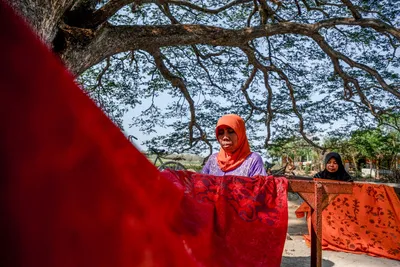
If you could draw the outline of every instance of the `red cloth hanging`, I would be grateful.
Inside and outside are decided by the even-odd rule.
[[[138,150],[133,147],[120,131],[74,83],[71,76],[54,56],[4,2],[0,0],[0,89],[0,113],[2,125],[0,135],[1,166],[0,171],[1,182],[0,191],[1,202],[0,215],[2,249],[0,253],[0,266],[31,266],[35,267],[92,266],[103,267],[118,266],[193,266],[197,265],[186,252],[181,240],[168,224],[169,214],[180,202],[180,192],[169,182],[159,177],[159,173]]]
[[[0,116],[3,128],[0,132],[1,176],[0,195],[1,199],[0,218],[2,249],[0,253],[0,266],[64,267],[113,266],[129,267],[136,266],[246,266],[279,266],[287,226],[286,179],[273,180],[262,178],[257,182],[233,182],[229,180],[223,183],[215,177],[189,176],[195,182],[194,191],[182,188],[182,181],[160,174],[155,168],[124,136],[121,132],[74,83],[71,76],[54,56],[4,2],[0,0]],[[202,188],[201,181],[212,201],[198,201]],[[206,181],[214,181],[229,188],[219,187],[218,191]],[[251,188],[255,189],[250,193],[243,193]]]
[[[161,174],[175,184],[184,194],[181,203],[181,210],[175,217],[176,225],[180,225],[180,233],[188,249],[198,262],[206,266],[280,266],[288,225],[287,191],[288,183],[286,178],[263,177],[259,176],[254,178],[234,176],[215,176],[184,172],[173,172],[166,171]],[[189,186],[182,186],[182,181],[186,181]]]

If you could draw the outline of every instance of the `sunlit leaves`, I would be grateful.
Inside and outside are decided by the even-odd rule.
[[[209,149],[204,143],[204,135],[215,147],[214,126],[219,116],[228,113],[237,113],[247,120],[248,134],[254,148],[262,152],[265,148],[265,139],[267,135],[268,99],[272,99],[271,143],[280,143],[286,138],[299,137],[300,118],[294,112],[295,106],[305,122],[303,131],[309,138],[325,136],[342,137],[358,127],[376,125],[380,115],[400,107],[400,99],[389,90],[399,90],[400,41],[390,34],[368,27],[338,25],[320,29],[319,33],[332,51],[334,56],[327,54],[315,40],[306,35],[281,34],[255,39],[248,43],[257,61],[269,70],[267,76],[259,69],[247,88],[243,87],[255,67],[240,47],[203,45],[189,46],[168,46],[160,48],[164,64],[173,75],[182,79],[191,98],[195,104],[196,123],[200,127],[192,127],[195,144],[189,145],[191,116],[189,105],[181,91],[166,80],[157,68],[153,58],[147,51],[137,51],[111,56],[109,68],[101,75],[103,69],[107,65],[105,61],[85,72],[79,79],[88,93],[109,116],[120,125],[124,113],[128,108],[136,111],[129,124],[145,133],[156,137],[146,144],[161,147],[179,152],[185,150],[198,153]],[[195,24],[221,27],[227,29],[244,29],[249,21],[251,27],[262,27],[258,11],[250,18],[254,8],[254,1],[245,1],[239,5],[228,8],[218,13],[213,12],[233,1],[204,0],[189,1],[198,8],[192,8],[188,5],[168,4],[168,11],[179,24]],[[286,21],[310,24],[333,18],[352,18],[351,12],[339,1],[309,1],[299,1],[300,13],[294,1],[286,0],[279,6],[267,1],[276,13],[267,22],[275,24]],[[153,3],[142,3],[135,6],[126,6],[108,20],[116,25],[170,25],[171,21],[164,6]],[[363,18],[375,18],[400,29],[400,6],[391,1],[352,1]],[[375,76],[367,72],[368,67],[375,70],[386,84],[385,89]],[[371,114],[371,110],[365,102],[370,102],[376,109],[375,118]],[[333,57],[337,57],[340,74],[334,67]],[[357,83],[350,83],[343,78],[355,79]],[[345,94],[344,85],[347,81],[350,85]],[[284,79],[277,70],[281,71],[288,80]]]

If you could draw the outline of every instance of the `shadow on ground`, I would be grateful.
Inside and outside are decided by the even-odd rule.
[[[281,267],[306,267],[310,266],[310,257],[291,257],[283,256],[282,258]],[[322,262],[322,267],[331,267],[335,265],[332,261],[323,259]]]

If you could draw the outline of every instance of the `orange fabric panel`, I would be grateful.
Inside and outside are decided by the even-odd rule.
[[[346,194],[339,194],[328,206],[322,213],[322,226],[323,240],[322,245],[323,249],[341,251],[355,253],[363,253],[374,256],[378,256],[393,259],[400,260],[400,202],[393,188],[388,186],[383,185],[354,183],[352,195]],[[309,231],[311,226],[310,207],[304,202],[296,211],[296,217],[302,217],[307,211],[307,220]],[[305,235],[305,239],[309,242],[309,235]]]

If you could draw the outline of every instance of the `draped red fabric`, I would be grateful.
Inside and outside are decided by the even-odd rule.
[[[2,125],[0,133],[1,177],[0,195],[1,199],[0,213],[1,237],[0,266],[64,267],[155,266],[197,266],[185,249],[181,239],[172,229],[169,222],[170,214],[180,203],[180,191],[168,181],[160,178],[159,173],[138,150],[134,148],[119,130],[74,83],[72,78],[62,65],[33,34],[2,0],[0,0],[0,116]]]
[[[326,207],[322,213],[322,249],[348,252],[360,254],[361,253],[398,260],[400,260],[400,202],[393,188],[385,185],[353,183],[353,194],[340,194]],[[309,231],[311,226],[310,207],[304,202],[296,211],[297,217],[302,217],[307,211],[307,219]],[[305,240],[309,243],[310,239],[309,235],[305,235]]]
[[[166,171],[161,174],[175,184],[184,194],[181,203],[181,210],[175,216],[176,225],[180,225],[179,232],[183,239],[188,250],[203,266],[280,266],[288,225],[288,217],[287,194],[288,181],[284,178],[263,177],[259,176],[254,178],[234,176],[226,176],[222,177],[186,172],[174,172]]]
[[[0,115],[2,126],[0,133],[0,151],[1,155],[0,182],[0,240],[2,247],[0,254],[0,266],[64,267],[155,266],[269,266],[279,266],[287,226],[286,179],[249,178],[221,180],[221,178],[191,175],[183,179],[159,173],[155,168],[124,136],[121,132],[74,83],[71,76],[58,61],[4,2],[0,0]]]

